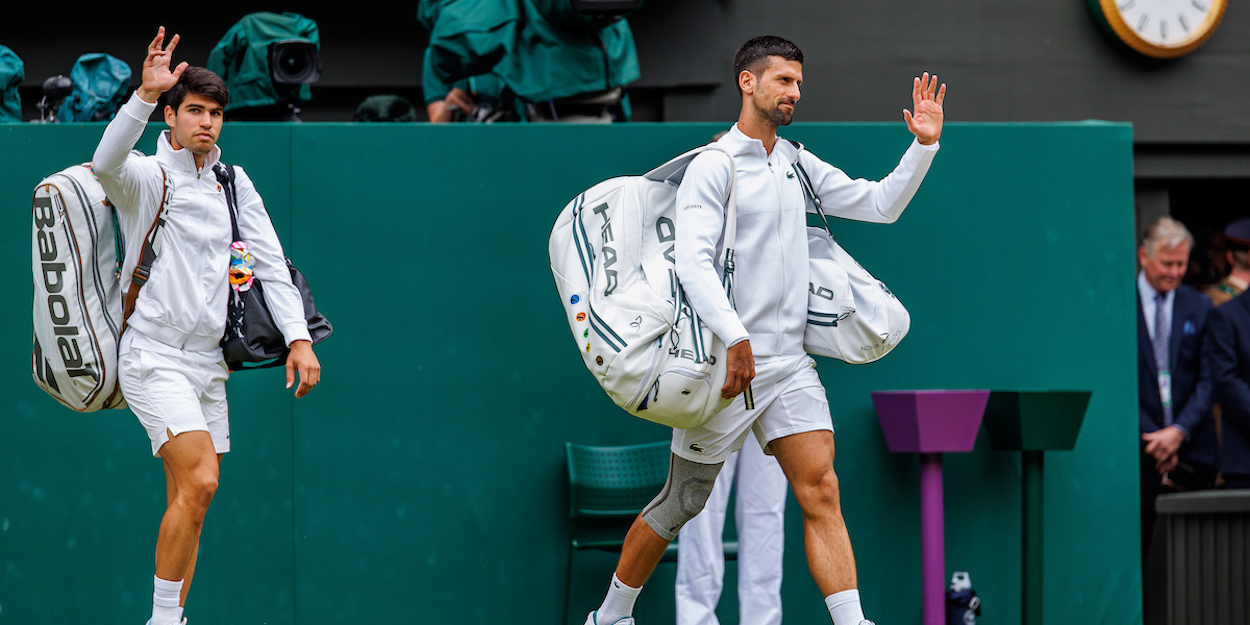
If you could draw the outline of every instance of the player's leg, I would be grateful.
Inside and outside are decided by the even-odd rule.
[[[823,595],[835,625],[857,625],[864,620],[857,584],[855,561],[846,525],[842,513],[838,480],[833,468],[834,443],[831,431],[814,431],[796,434],[774,440],[769,445],[784,470],[803,513],[805,548],[809,569]]]
[[[196,541],[191,557],[183,577],[183,583],[180,595],[179,606],[184,608],[192,581],[196,565],[198,559],[199,541]],[[168,464],[165,464],[165,469],[167,489],[167,507],[172,504],[176,493],[176,484]],[[222,458],[222,454],[217,454],[217,460],[219,467]]]
[[[160,525],[155,555],[154,603],[152,625],[161,625],[177,621],[180,617],[185,593],[189,588],[188,572],[193,570],[204,517],[217,487],[218,475],[218,460],[210,437],[207,431],[188,431],[170,438],[160,449],[166,468],[166,474],[173,484],[173,491]]]
[[[172,476],[175,485],[173,496],[162,519],[158,536],[156,555],[156,573],[159,578],[174,580],[183,579],[195,558],[204,517],[217,488],[219,473],[217,456],[208,433],[203,431],[189,431],[173,437],[160,449],[168,474]]]
[[[856,587],[857,580],[850,540],[841,511],[838,481],[832,463],[834,448],[832,431],[817,431],[796,434],[771,441],[770,446],[789,481],[803,514],[806,555],[810,569],[819,589],[826,595]]]
[[[683,526],[678,543],[678,550],[675,585],[676,625],[720,625],[715,611],[722,592],[725,566],[723,536],[727,502],[735,480],[740,453],[735,451],[726,461],[717,477],[710,496],[703,510]]]
[[[221,461],[230,448],[229,435],[228,407],[225,388],[225,383],[229,375],[228,369],[223,362],[216,364],[197,363],[195,380],[196,388],[199,392],[200,411],[204,418],[204,425],[208,430],[216,455],[219,476]],[[199,544],[197,540],[189,563],[184,576],[184,583],[181,594],[180,605],[185,606],[198,558]]]
[[[793,371],[777,383],[776,397],[752,427],[759,441],[766,442],[765,451],[775,456],[791,486],[802,512],[804,524],[805,554],[814,580],[823,593],[835,625],[859,625],[864,619],[857,588],[855,561],[842,511],[838,479],[834,471],[834,435],[827,397],[810,357],[796,361]]]
[[[634,521],[626,536],[616,570],[603,604],[588,616],[587,625],[610,625],[622,621],[629,622],[635,601],[647,579],[658,564],[669,544],[676,536],[682,526],[702,510],[723,463],[709,464],[694,462],[673,453],[671,457],[668,479],[661,492]]]
[[[603,605],[588,616],[587,625],[613,625],[615,619],[627,619],[632,612],[634,602],[641,588],[682,526],[702,510],[711,492],[717,476],[729,454],[741,447],[761,411],[773,396],[773,382],[777,377],[775,368],[757,364],[756,376],[752,382],[756,407],[748,410],[744,401],[737,399],[701,427],[673,430],[671,465],[668,480],[661,493],[635,521],[627,534],[621,556]]]
[[[785,475],[776,459],[765,454],[754,437],[748,437],[739,453],[735,516],[739,548],[737,564],[738,578],[739,622],[763,625],[778,625],[782,622],[781,590],[784,543],[784,520],[788,483]],[[688,525],[681,537],[684,542],[689,531]]]
[[[131,409],[148,432],[154,455],[162,458],[167,481],[167,505],[158,533],[155,560],[152,625],[163,625],[179,622],[189,584],[185,583],[188,572],[192,572],[198,555],[198,543],[204,516],[217,486],[219,455],[228,449],[228,436],[225,432],[224,381],[228,373],[221,367],[207,365],[199,360],[136,347],[140,338],[132,332],[124,335],[119,358],[122,388]]]

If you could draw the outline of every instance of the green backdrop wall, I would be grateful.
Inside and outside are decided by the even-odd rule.
[[[306,398],[294,400],[279,371],[238,373],[230,382],[233,450],[223,463],[221,487],[208,515],[188,615],[192,624],[454,623],[559,622],[566,550],[563,443],[622,444],[667,439],[669,430],[624,415],[596,387],[570,342],[548,267],[546,243],[555,215],[576,193],[609,176],[639,173],[710,138],[722,125],[496,126],[232,124],[222,136],[225,159],[245,166],[264,197],[288,253],[308,276],[335,335],[317,348],[324,382]],[[1133,623],[1141,621],[1135,405],[1131,127],[1093,122],[1048,125],[950,124],[928,179],[901,220],[891,226],[836,222],[842,243],[896,292],[914,314],[911,334],[891,356],[867,367],[820,361],[837,431],[839,473],[868,616],[881,623],[920,622],[917,458],[887,452],[868,392],[915,388],[1053,388],[1094,390],[1077,449],[1047,455],[1046,623]],[[30,297],[26,288],[30,194],[42,176],[90,157],[102,125],[0,125],[0,196],[10,224],[0,232],[0,260],[12,277],[0,325],[0,623],[144,622],[150,607],[152,552],[164,496],[163,475],[137,422],[127,410],[81,415],[62,408],[29,381]],[[1020,465],[1018,455],[991,451],[983,433],[972,453],[946,456],[947,570],[967,570],[984,604],[984,625],[1020,623]],[[853,176],[878,178],[889,172],[911,138],[901,124],[795,124],[784,132]],[[827,622],[828,615],[805,567],[799,511],[791,498],[787,512],[784,605],[787,622]],[[571,623],[599,604],[612,570],[612,558],[577,557]],[[673,622],[672,565],[661,565],[637,606],[641,624]],[[733,564],[720,614],[736,622]],[[154,150],[155,123],[138,147]]]

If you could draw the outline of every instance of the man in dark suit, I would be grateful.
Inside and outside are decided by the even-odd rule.
[[[1220,464],[1225,488],[1250,488],[1250,292],[1245,292],[1213,311],[1209,319],[1205,349],[1213,383],[1214,396],[1223,406],[1223,430]],[[1225,232],[1233,242],[1250,244],[1250,218],[1232,223]]]
[[[1194,239],[1184,226],[1171,218],[1164,217],[1151,224],[1138,251],[1138,314],[1139,426],[1141,438],[1141,493],[1143,562],[1153,533],[1155,516],[1155,497],[1162,493],[1213,488],[1218,464],[1218,445],[1211,417],[1211,378],[1202,356],[1202,343],[1207,318],[1212,308],[1210,298],[1182,283]]]

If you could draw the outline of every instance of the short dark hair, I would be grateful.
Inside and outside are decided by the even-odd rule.
[[[742,71],[749,71],[753,74],[758,76],[767,68],[769,56],[779,56],[788,61],[796,61],[802,64],[804,59],[802,52],[794,43],[780,37],[772,36],[762,36],[751,39],[741,46],[734,57],[734,76],[735,86]]]
[[[202,67],[191,66],[186,68],[175,85],[165,93],[166,103],[177,112],[181,104],[188,94],[194,94],[213,100],[225,109],[228,102],[229,96],[228,90],[223,80],[212,71]]]

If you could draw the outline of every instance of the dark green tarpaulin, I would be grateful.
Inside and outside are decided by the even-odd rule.
[[[627,85],[641,76],[632,35],[626,19],[604,21],[575,14],[570,0],[423,0],[418,11],[418,19],[431,30],[430,45],[426,53],[423,74],[426,103],[441,99],[456,82],[470,76],[492,73],[524,102],[538,102]]]
[[[17,89],[19,84],[24,80],[24,65],[22,60],[10,49],[0,44],[0,122],[22,122],[20,97]]]
[[[282,98],[272,81],[269,63],[269,44],[290,39],[302,39],[312,42],[320,50],[318,26],[315,21],[298,14],[289,12],[283,13],[257,12],[245,16],[230,29],[211,51],[206,67],[223,78],[231,95],[226,110],[274,105]],[[306,101],[312,98],[309,85],[301,85],[291,94],[295,99]]]
[[[132,73],[130,67],[120,59],[104,53],[88,53],[79,57],[71,71],[70,77],[73,82],[73,91],[63,102],[57,113],[57,119],[61,122],[110,121],[131,92],[130,81]]]

